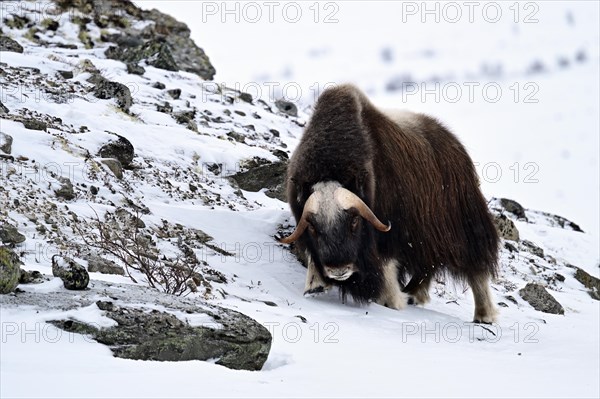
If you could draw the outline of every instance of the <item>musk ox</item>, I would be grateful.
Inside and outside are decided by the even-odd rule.
[[[434,118],[420,114],[405,112],[386,112],[378,109],[353,85],[343,85],[323,91],[317,102],[311,119],[298,146],[292,156],[287,171],[287,197],[297,224],[294,233],[280,240],[284,243],[294,243],[305,253],[308,267],[305,294],[321,292],[334,285],[339,287],[342,296],[349,295],[359,302],[375,302],[396,309],[403,308],[409,300],[417,304],[425,304],[429,299],[428,292],[432,279],[447,274],[470,285],[475,299],[474,322],[494,322],[495,312],[489,285],[490,278],[496,276],[499,239],[484,197],[479,188],[478,178],[473,163],[464,147],[454,135]]]

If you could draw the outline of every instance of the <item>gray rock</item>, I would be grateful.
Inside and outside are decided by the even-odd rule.
[[[127,168],[130,165],[134,158],[135,153],[134,148],[130,141],[124,137],[119,135],[115,135],[119,139],[108,142],[101,147],[97,154],[103,158],[113,158],[119,161],[123,167]]]
[[[172,48],[170,44],[162,40],[151,39],[139,46],[133,47],[118,47],[112,46],[107,49],[105,53],[106,57],[110,59],[120,60],[126,63],[132,63],[136,64],[143,60],[147,64],[157,68],[172,71],[180,71],[172,55]]]
[[[535,309],[542,312],[554,314],[564,314],[564,309],[560,303],[541,285],[536,283],[529,283],[519,291],[520,296],[526,301]]]
[[[0,34],[0,51],[14,52],[19,53],[23,53],[24,49],[18,42],[6,36]]]
[[[152,87],[157,89],[162,90],[166,88],[165,84],[164,84],[160,82],[155,82],[152,86]]]
[[[92,335],[95,340],[110,347],[115,356],[132,359],[177,361],[218,359],[216,363],[233,369],[260,370],[267,358],[271,344],[271,337],[268,330],[252,319],[235,311],[204,302],[198,298],[187,298],[165,294],[143,286],[92,281],[88,290],[78,292],[77,298],[71,292],[60,290],[42,293],[26,288],[18,295],[1,297],[0,304],[3,309],[33,306],[42,313],[52,313],[85,307],[95,304],[110,318],[118,322],[117,326],[102,329],[55,315],[54,325],[72,332]],[[201,325],[191,325],[173,316],[173,312],[193,318],[207,320]],[[151,297],[152,306],[160,306],[164,311],[157,311],[139,304],[148,303]],[[98,298],[108,298],[98,302]]]
[[[252,104],[253,100],[253,99],[252,95],[248,93],[242,92],[239,96],[240,100],[241,100],[248,103]]]
[[[56,190],[55,191],[56,196],[60,198],[62,198],[66,200],[71,200],[75,199],[76,195],[75,196],[74,188],[71,182],[68,178],[61,177],[58,179],[61,184],[60,188]]]
[[[39,271],[28,271],[21,269],[20,273],[19,284],[39,284],[44,282],[48,280],[48,279],[43,276]]]
[[[169,114],[173,112],[173,108],[171,104],[167,102],[163,102],[163,104],[156,104],[156,110],[159,112],[165,113]]]
[[[94,91],[95,96],[100,99],[115,99],[118,105],[123,111],[128,112],[132,104],[131,92],[127,86],[121,83],[110,81],[98,75],[94,75],[89,81],[95,84]]]
[[[528,240],[523,240],[521,243],[525,248],[527,251],[541,258],[544,258],[544,253],[543,249],[538,246],[534,243]]]
[[[575,266],[576,271],[575,276],[574,274],[575,279],[585,286],[586,288],[590,289],[589,293],[591,297],[597,300],[600,300],[600,279],[597,278],[591,275],[582,269]]]
[[[0,151],[4,152],[6,154],[10,154],[12,151],[12,147],[13,139],[10,135],[0,132]]]
[[[285,184],[285,179],[287,168],[287,162],[275,162],[252,168],[245,172],[238,173],[230,177],[232,178],[242,190],[257,192],[264,188],[267,189],[265,193],[269,197],[278,199],[285,202],[286,201]]]
[[[127,63],[126,66],[127,68],[127,72],[130,74],[143,75],[145,72],[145,68],[141,66],[136,63]]]
[[[58,73],[62,78],[67,79],[72,79],[74,76],[73,71],[63,70],[59,70]]]
[[[514,215],[518,217],[516,218],[527,220],[526,214],[525,213],[525,209],[517,202],[513,200],[504,198],[501,198],[500,201],[501,206],[508,212],[512,213]]]
[[[176,100],[180,98],[181,94],[181,89],[175,88],[177,89],[173,89],[167,90],[167,94],[169,94],[172,98]]]
[[[515,241],[519,241],[519,232],[514,223],[510,218],[503,214],[494,215],[494,223],[499,235],[503,238],[509,240]]]
[[[124,175],[123,174],[123,168],[121,163],[118,159],[110,158],[104,158],[106,159],[101,159],[100,162],[107,166],[111,171],[118,179],[122,179]]]
[[[9,113],[9,109],[0,101],[0,115]]]
[[[19,282],[20,274],[20,263],[17,255],[12,251],[7,248],[0,247],[0,294],[6,294],[14,292]]]
[[[60,255],[54,255],[52,258],[52,271],[54,276],[62,279],[65,289],[72,290],[82,290],[86,289],[89,283],[89,274],[83,266],[77,263],[73,259]]]
[[[124,275],[125,273],[124,269],[113,261],[105,259],[94,253],[93,253],[87,258],[88,264],[88,272],[98,272],[104,274]]]
[[[17,228],[7,223],[2,223],[4,224],[0,224],[0,241],[4,244],[14,245],[19,244],[25,241],[26,237],[18,232]]]
[[[298,113],[296,105],[288,101],[286,101],[282,99],[279,99],[275,101],[275,105],[278,109],[281,112],[289,115],[295,117],[297,117]]]
[[[22,122],[25,128],[32,130],[46,131],[47,129],[47,123],[43,121],[32,118],[27,118],[29,119],[24,119]]]

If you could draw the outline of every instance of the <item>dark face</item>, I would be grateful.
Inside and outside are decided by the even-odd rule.
[[[340,282],[346,280],[359,270],[357,263],[362,241],[363,220],[356,209],[352,208],[345,210],[339,209],[326,210],[320,214],[313,214],[308,217],[308,234],[311,244],[313,255],[318,264],[322,265],[323,276]]]

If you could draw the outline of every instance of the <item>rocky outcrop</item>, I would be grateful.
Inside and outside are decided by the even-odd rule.
[[[82,322],[71,317],[56,317],[52,324],[67,331],[89,335],[99,343],[109,346],[115,356],[129,359],[167,361],[210,360],[229,368],[241,370],[260,370],[268,357],[272,338],[267,329],[249,317],[235,311],[206,303],[196,298],[191,299],[167,295],[146,287],[92,281],[88,290],[79,292],[75,299],[70,292],[63,290],[42,293],[23,287],[25,291],[16,296],[2,297],[0,304],[3,308],[18,306],[35,306],[40,312],[70,310],[85,307],[92,307],[115,322],[113,327],[103,328]],[[151,299],[151,304],[144,306]]]

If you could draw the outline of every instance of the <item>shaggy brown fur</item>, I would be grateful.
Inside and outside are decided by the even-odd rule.
[[[396,259],[399,269],[398,277],[402,285],[406,276],[412,280],[403,288],[420,302],[426,301],[429,284],[434,277],[445,272],[472,285],[476,302],[476,321],[492,322],[494,313],[488,286],[489,278],[496,275],[499,240],[485,200],[479,188],[478,178],[472,161],[460,141],[438,121],[426,115],[416,114],[403,121],[382,113],[356,88],[350,85],[343,85],[325,91],[318,100],[311,120],[290,162],[288,169],[288,200],[294,215],[298,221],[314,185],[319,182],[336,181],[360,197],[382,221],[390,221],[393,229],[386,233],[376,231],[367,222],[361,225],[360,257],[357,261],[360,273],[349,281],[335,284],[359,300],[374,300],[380,293],[383,262]],[[317,269],[323,277],[323,266],[319,261],[319,251],[306,230],[296,245],[312,254]]]

